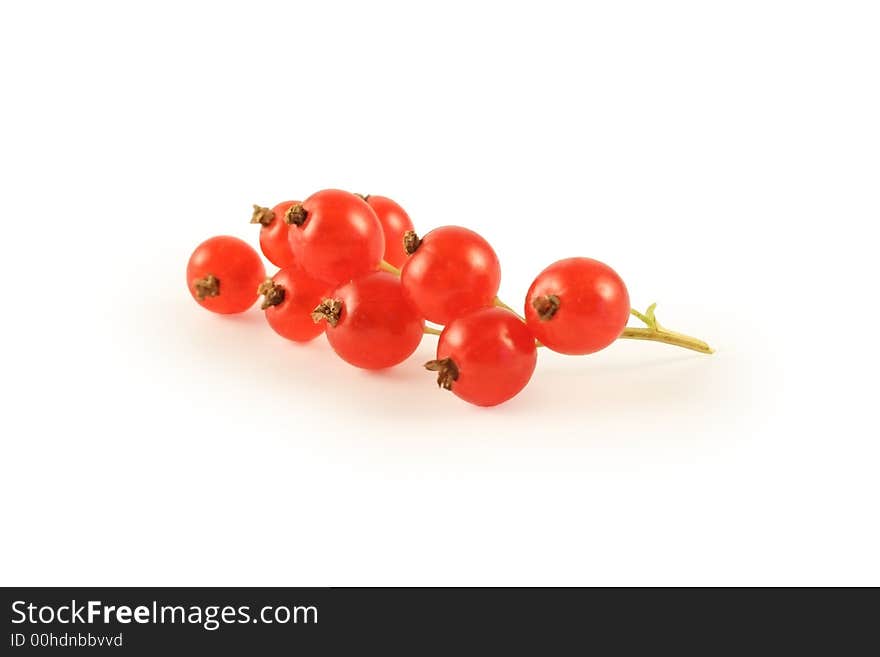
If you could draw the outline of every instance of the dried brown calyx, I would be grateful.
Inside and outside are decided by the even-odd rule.
[[[403,238],[403,244],[405,252],[409,255],[412,255],[418,249],[421,244],[422,240],[420,239],[415,231],[410,230],[405,232]]]
[[[342,300],[331,298],[326,298],[317,306],[311,314],[313,320],[316,324],[322,320],[326,320],[331,327],[336,327],[340,317],[343,306]]]
[[[453,384],[459,377],[459,371],[457,366],[451,358],[435,360],[427,362],[424,366],[427,370],[438,372],[437,380],[438,386],[446,390],[452,390]]]
[[[257,290],[259,295],[263,295],[264,299],[261,305],[261,309],[265,310],[271,307],[279,305],[284,301],[285,295],[285,289],[277,284],[270,278],[261,283]]]
[[[302,226],[306,221],[308,214],[302,204],[293,204],[286,212],[284,218],[286,223],[290,225]]]
[[[558,310],[561,304],[560,298],[557,295],[552,294],[536,297],[532,302],[533,307],[542,321],[546,321],[552,319]]]
[[[260,224],[263,226],[268,226],[274,219],[274,213],[272,209],[253,204],[253,214],[250,224]]]
[[[369,194],[365,195],[358,193],[354,193],[354,195],[362,199],[363,201],[368,202],[370,196]]]
[[[220,280],[212,274],[208,274],[202,278],[193,280],[192,284],[193,288],[199,300],[203,300],[207,297],[217,297],[220,293]]]

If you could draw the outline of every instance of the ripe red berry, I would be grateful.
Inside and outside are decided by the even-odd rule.
[[[402,267],[401,281],[407,293],[427,320],[440,324],[446,324],[479,308],[493,305],[500,283],[501,275],[498,258],[488,242],[475,232],[456,226],[444,226],[431,231],[420,240],[412,233],[407,234],[407,251],[411,254]]]
[[[424,320],[404,294],[398,277],[385,272],[374,272],[354,280],[338,288],[316,308],[313,316],[315,321],[327,324],[326,332],[329,343],[338,355],[350,364],[367,369],[380,369],[397,365],[413,353],[423,337]]]
[[[484,308],[459,318],[448,324],[439,337],[437,352],[437,359],[426,364],[427,369],[438,372],[438,384],[468,402],[481,406],[494,406],[512,398],[526,386],[536,366],[537,352],[534,338],[524,323],[510,311],[500,308]]]
[[[525,300],[525,317],[529,327],[538,340],[552,350],[573,355],[593,353],[609,345],[619,337],[627,323],[630,312],[630,303],[626,287],[617,273],[605,264],[593,259],[578,257],[557,261],[542,271],[532,283]]]
[[[186,275],[188,288],[194,299],[201,305],[211,311],[222,314],[230,314],[242,312],[251,307],[258,298],[257,288],[266,276],[264,265],[257,252],[242,240],[229,236],[218,236],[209,239],[198,246],[193,253],[188,263]]]
[[[401,206],[391,199],[383,196],[369,195],[363,198],[376,213],[382,227],[385,238],[384,260],[394,266],[400,268],[408,257],[404,247],[404,235],[408,232],[413,230],[413,224],[409,216]]]
[[[299,203],[298,201],[287,201],[277,205],[271,209],[255,205],[251,223],[258,223],[262,225],[259,238],[261,250],[268,260],[278,267],[283,268],[291,266],[294,261],[288,237],[289,226],[284,219],[287,211],[290,207]]]
[[[311,277],[303,270],[295,266],[279,271],[274,277],[263,282],[258,291],[265,297],[262,305],[269,325],[282,337],[299,342],[308,342],[324,332],[324,323],[318,324],[313,321],[311,314],[314,309],[329,292],[328,284]]]
[[[314,277],[336,285],[340,284],[377,269],[383,257],[385,243],[381,225],[375,213],[365,201],[354,194],[342,190],[328,189],[313,194],[302,203],[291,206],[284,216],[290,227],[288,237],[295,261]]]

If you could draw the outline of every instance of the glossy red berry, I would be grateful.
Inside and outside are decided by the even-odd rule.
[[[338,285],[377,269],[383,257],[385,243],[381,225],[374,211],[362,198],[345,191],[330,189],[314,193],[302,203],[291,206],[284,217],[290,226],[288,237],[295,261],[314,277]]]
[[[630,303],[627,290],[620,276],[604,263],[588,258],[577,257],[557,261],[542,271],[532,283],[525,300],[525,317],[529,327],[538,340],[552,350],[567,354],[587,354],[603,349],[619,337],[627,323],[630,313]]]
[[[400,268],[408,257],[404,245],[404,235],[408,232],[413,230],[413,223],[404,209],[392,199],[383,196],[373,195],[363,197],[375,212],[381,224],[385,238],[384,260],[394,266]]]
[[[350,364],[367,369],[380,369],[397,365],[413,353],[423,337],[424,320],[404,294],[398,277],[385,272],[374,272],[356,279],[338,288],[314,310],[314,320],[327,324],[326,332],[329,343],[337,354]]]
[[[537,352],[534,338],[524,323],[510,311],[500,308],[485,308],[458,318],[446,326],[438,340],[437,359],[426,364],[427,369],[438,372],[438,384],[468,402],[481,406],[494,406],[512,398],[526,386],[536,366]]]
[[[329,292],[328,284],[313,278],[300,268],[295,266],[279,271],[274,277],[263,282],[258,291],[265,297],[262,304],[268,323],[279,335],[292,341],[305,342],[312,340],[324,331],[324,323],[314,323],[311,315],[314,309]]]
[[[201,305],[211,311],[222,314],[240,313],[250,308],[258,298],[257,289],[266,276],[264,265],[257,252],[242,240],[229,236],[219,236],[208,239],[198,246],[189,259],[186,275],[188,288],[194,299]]]
[[[408,234],[407,241],[408,250],[411,254],[402,267],[401,280],[406,292],[427,320],[440,324],[446,324],[479,308],[493,305],[500,284],[501,274],[498,258],[486,240],[473,231],[457,226],[444,226],[431,231],[420,240],[413,234]]]
[[[290,207],[299,203],[299,201],[287,201],[277,205],[271,209],[255,205],[251,223],[261,224],[260,236],[259,238],[261,250],[268,260],[278,267],[283,268],[293,265],[294,261],[288,237],[289,227],[285,220],[285,214]]]

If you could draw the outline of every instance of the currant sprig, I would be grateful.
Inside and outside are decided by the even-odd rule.
[[[654,303],[643,312],[631,308],[627,288],[616,272],[604,263],[584,257],[556,261],[538,274],[525,297],[522,315],[497,297],[501,276],[500,261],[489,243],[476,233],[460,226],[441,226],[419,237],[404,209],[387,197],[330,189],[317,192],[303,201],[286,201],[271,208],[254,205],[251,222],[260,225],[260,247],[266,257],[281,270],[268,279],[258,253],[239,239],[222,235],[203,242],[190,257],[186,281],[193,298],[206,309],[223,314],[244,312],[262,295],[261,307],[269,324],[281,337],[304,343],[324,333],[334,351],[350,364],[367,369],[381,369],[400,364],[414,352],[424,334],[438,335],[436,357],[424,366],[437,374],[437,385],[472,403],[490,407],[512,398],[526,386],[534,372],[539,346],[575,356],[599,351],[620,338],[655,341],[707,354],[714,352],[705,341],[665,328],[657,321]],[[645,327],[627,327],[629,317],[639,318]],[[440,329],[425,325],[427,320],[445,327]]]

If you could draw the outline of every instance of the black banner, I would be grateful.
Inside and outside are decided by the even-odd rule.
[[[512,651],[552,655],[600,648],[615,651],[674,649],[710,654],[722,649],[762,650],[773,648],[789,652],[794,645],[825,646],[839,654],[847,645],[860,646],[876,619],[877,597],[873,590],[549,589],[444,589],[172,588],[2,588],[5,625],[4,654],[64,651],[155,655],[213,651],[263,655],[392,653],[417,655],[442,649],[449,654]]]

